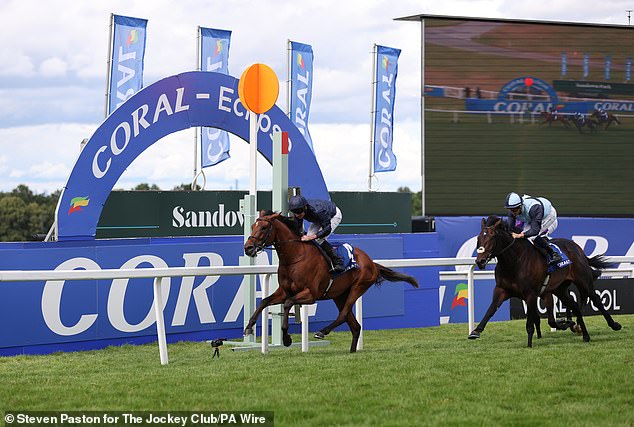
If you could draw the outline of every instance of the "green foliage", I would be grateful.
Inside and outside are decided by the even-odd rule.
[[[191,184],[185,183],[180,184],[180,185],[173,187],[172,191],[192,191],[192,189]],[[198,184],[196,184],[196,191],[198,191],[202,190],[202,186]]]
[[[412,192],[409,187],[405,186],[406,187],[399,187],[396,192],[403,193],[411,193],[411,217],[418,216],[422,216],[422,205],[421,192],[413,193]]]
[[[151,184],[145,183],[140,183],[135,188],[134,186],[133,191],[160,191],[160,188],[155,184],[149,185]]]
[[[104,350],[39,356],[0,357],[0,410],[65,410],[138,411],[142,410],[251,411],[261,410],[274,411],[275,426],[472,426],[476,425],[517,426],[559,426],[563,423],[578,426],[621,426],[634,424],[633,400],[634,386],[630,378],[634,355],[634,315],[614,316],[624,327],[618,333],[610,330],[601,316],[585,317],[592,340],[588,343],[567,331],[550,332],[542,321],[543,339],[535,340],[533,349],[526,348],[525,321],[491,322],[478,341],[467,340],[467,325],[451,324],[438,327],[364,332],[364,349],[356,354],[348,353],[351,337],[349,332],[335,332],[328,336],[329,346],[311,348],[307,354],[298,349],[274,350],[264,356],[258,351],[232,352],[227,344],[221,348],[221,357],[213,359],[209,344],[198,342],[182,342],[168,345],[170,364],[160,366],[157,345],[110,347]]]
[[[57,191],[49,195],[45,194],[35,194],[26,185],[20,185],[8,193],[0,192],[0,241],[22,241],[31,240],[33,234],[46,234],[53,223],[57,202],[61,193]]]

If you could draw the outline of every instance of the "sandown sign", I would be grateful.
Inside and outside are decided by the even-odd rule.
[[[57,240],[79,240],[94,239],[98,221],[107,198],[121,175],[139,155],[157,141],[169,134],[193,127],[211,127],[228,131],[245,140],[249,141],[249,113],[240,102],[238,94],[238,79],[228,75],[210,72],[188,72],[163,79],[145,88],[129,99],[108,117],[96,131],[85,146],[71,173],[60,199],[57,211]],[[311,198],[329,199],[327,188],[315,157],[299,130],[277,106],[259,116],[258,151],[272,163],[272,133],[278,131],[287,131],[292,144],[288,160],[288,185],[301,187],[303,194]]]

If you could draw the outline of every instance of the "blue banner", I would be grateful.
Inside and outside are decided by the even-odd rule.
[[[211,71],[225,74],[229,74],[228,65],[231,31],[222,30],[199,27],[200,35],[200,62],[199,66],[202,71]],[[229,134],[225,131],[213,128],[203,127],[200,134],[201,140],[201,168],[212,166],[230,158],[229,150],[230,146]]]
[[[107,114],[110,114],[123,103],[143,88],[143,73],[147,20],[135,18],[113,15],[113,35],[111,49],[112,55],[111,60],[108,104]]]
[[[627,57],[626,59],[625,68],[625,81],[629,82],[631,79],[632,63],[632,59],[631,57]]]
[[[374,109],[375,113],[373,127],[374,172],[378,172],[395,171],[397,164],[397,160],[392,150],[393,138],[393,120],[395,96],[395,85],[398,69],[398,58],[400,54],[400,49],[391,48],[377,45],[375,62],[376,66],[375,75],[375,91],[374,95],[375,101]]]
[[[610,55],[607,55],[605,58],[605,80],[610,80],[611,74],[611,66],[612,60]]]
[[[163,137],[180,130],[203,126],[218,128],[229,132],[245,141],[249,141],[249,127],[248,112],[240,102],[238,94],[238,79],[225,74],[210,72],[187,72],[159,80],[138,93],[110,115],[94,133],[80,154],[61,195],[57,210],[57,234],[59,240],[90,240],[95,238],[97,224],[108,195],[124,171],[141,153]],[[273,132],[284,130],[289,133],[289,139],[294,142],[288,158],[288,185],[302,187],[302,194],[309,198],[330,199],[322,173],[315,157],[302,135],[279,107],[274,106],[268,112],[260,115],[258,137],[258,149],[272,164],[272,145],[271,140]]]
[[[583,59],[583,78],[587,78],[589,74],[589,56],[588,54],[584,54]]]
[[[308,123],[312,96],[313,64],[314,54],[313,56],[312,46],[296,42],[291,42],[290,77],[290,100],[289,115],[292,122],[294,123],[305,138],[311,150],[314,154],[313,142],[308,129]]]
[[[567,54],[566,52],[562,52],[561,55],[561,75],[562,77],[567,75]]]

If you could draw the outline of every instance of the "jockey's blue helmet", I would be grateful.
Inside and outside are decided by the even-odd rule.
[[[505,208],[508,209],[513,209],[521,206],[523,202],[522,197],[518,194],[514,192],[510,192],[506,197],[505,204]]]
[[[308,203],[306,199],[302,196],[300,195],[296,195],[292,197],[291,198],[289,202],[289,209],[290,211],[301,210],[306,207]]]

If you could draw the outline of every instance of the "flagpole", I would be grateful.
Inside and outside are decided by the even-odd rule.
[[[290,39],[287,39],[287,80],[286,84],[287,90],[286,104],[287,110],[287,116],[291,119],[291,113],[290,109],[291,103],[291,78],[292,80],[291,72],[292,62],[291,64],[292,58],[292,43]]]
[[[112,57],[113,41],[113,36],[114,14],[112,13],[110,14],[109,35],[108,53],[107,62],[107,76],[106,81],[105,104],[105,113],[104,117],[107,118],[109,111],[110,90],[111,80]]]
[[[424,218],[426,214],[426,206],[425,201],[426,197],[425,178],[425,20],[421,18],[421,122],[420,120],[421,126],[421,214]]]
[[[369,161],[368,191],[372,191],[373,164],[374,162],[374,143],[376,108],[376,72],[377,74],[376,66],[377,46],[375,43],[373,46],[372,59],[372,70],[371,87],[372,91],[371,96],[371,128],[370,126],[371,133],[370,138]]]
[[[198,149],[197,151],[198,143],[198,134],[201,128],[199,127],[194,127],[194,160],[193,175],[192,190],[194,190],[196,186],[197,175]],[[201,27],[199,26],[197,27],[196,48],[196,62],[195,69],[198,71],[202,71],[201,63]],[[201,168],[202,170],[202,163]]]

